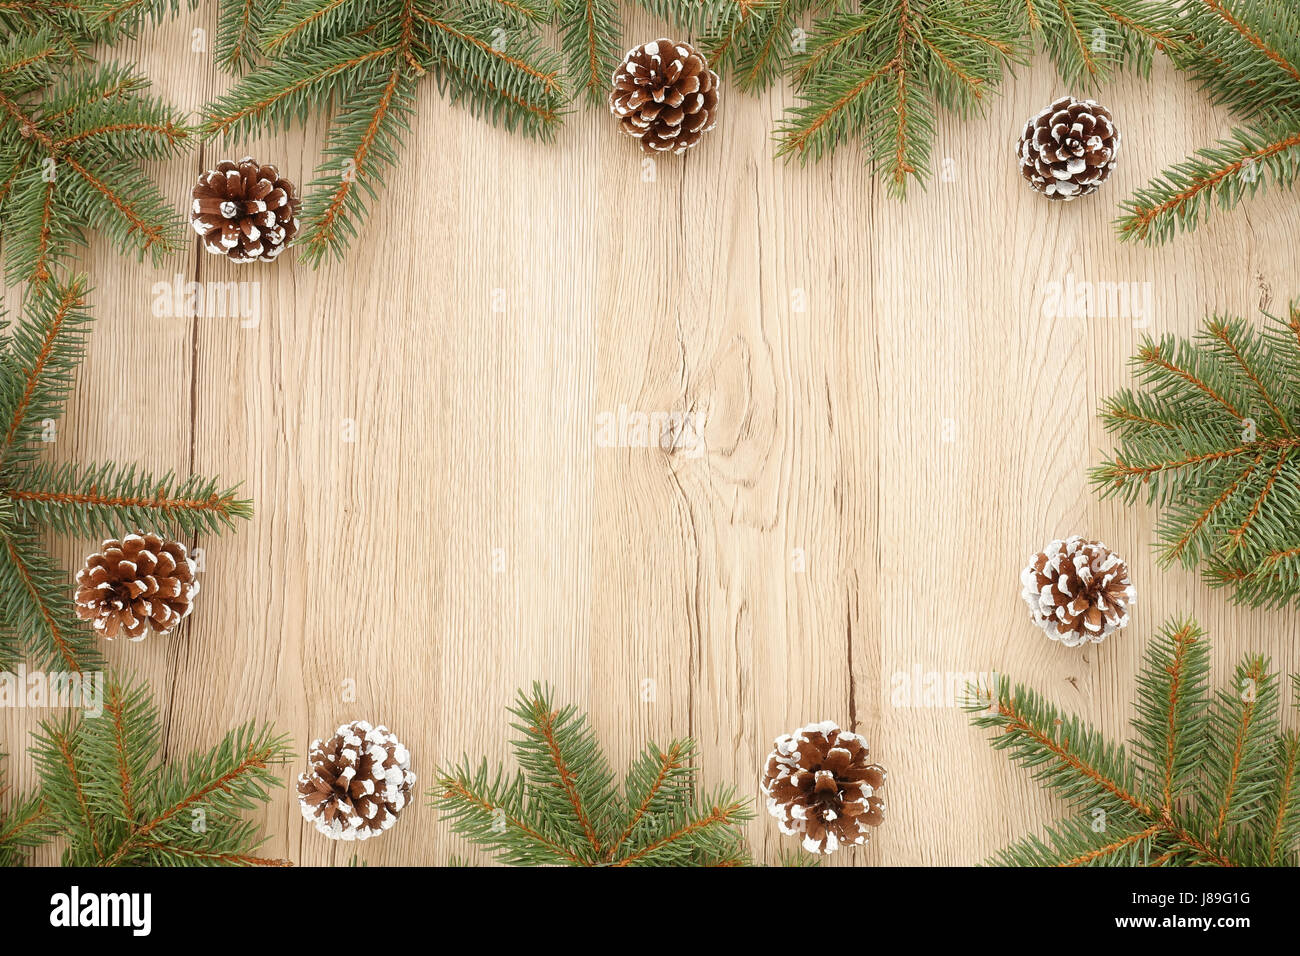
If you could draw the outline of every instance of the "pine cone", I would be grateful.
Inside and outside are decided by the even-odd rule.
[[[1022,174],[1034,189],[1053,199],[1068,201],[1096,191],[1115,167],[1120,144],[1120,136],[1108,111],[1092,100],[1079,101],[1067,96],[1054,102],[1028,121],[1019,142],[1019,157]]]
[[[1054,540],[1022,571],[1023,597],[1030,609],[1033,620],[1053,639],[1073,648],[1087,642],[1099,643],[1112,633],[1130,623],[1129,606],[1136,601],[1136,591],[1130,581],[1127,564],[1102,543],[1073,536],[1064,541]]]
[[[768,759],[762,786],[769,812],[776,818],[782,834],[802,834],[804,848],[810,852],[830,854],[843,845],[862,845],[868,842],[868,827],[878,827],[884,820],[885,803],[878,792],[885,782],[886,770],[869,762],[869,749],[863,737],[839,729],[833,721],[809,724],[798,731],[778,738]]]
[[[680,153],[695,145],[716,123],[719,79],[708,67],[704,57],[689,44],[661,38],[629,51],[613,77],[610,106],[625,133],[640,140],[642,148],[647,153],[666,151]]]
[[[224,161],[204,174],[192,191],[193,202],[191,216],[192,225],[208,252],[227,256],[234,262],[272,261],[290,245],[299,230],[298,212],[300,205],[294,184],[280,176],[275,166],[258,164],[252,157],[245,157],[238,162]]]
[[[359,721],[340,726],[328,741],[314,740],[309,754],[310,770],[299,776],[297,786],[302,814],[322,833],[331,839],[364,840],[381,834],[393,826],[409,800],[416,776],[410,771],[410,753],[387,728]]]
[[[191,612],[193,599],[199,590],[196,563],[188,557],[185,545],[151,534],[129,534],[124,539],[103,541],[99,551],[88,556],[83,567],[76,575],[75,609],[79,619],[91,621],[94,629],[110,640],[124,634],[134,641],[142,640],[149,626],[160,636],[169,633]]]

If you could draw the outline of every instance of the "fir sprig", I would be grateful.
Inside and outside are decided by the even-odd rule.
[[[1123,203],[1124,214],[1117,222],[1120,237],[1155,243],[1167,241],[1180,230],[1193,231],[1215,206],[1228,211],[1265,188],[1290,189],[1300,177],[1300,10],[1289,0],[1190,0],[1166,12],[1167,29],[1176,39],[1168,51],[1175,64],[1195,78],[1215,102],[1229,107],[1241,120],[1241,125],[1217,143],[1203,148],[1158,175]]]
[[[1064,715],[1035,692],[1002,680],[992,706],[987,698],[971,703],[974,725],[994,731],[990,742],[1072,806],[1071,814],[1047,830],[1046,839],[1031,835],[1001,850],[990,862],[1010,866],[1126,866],[1141,865],[1294,866],[1300,863],[1300,777],[1297,773],[1300,735],[1279,726],[1279,682],[1261,657],[1248,657],[1237,667],[1233,682],[1212,697],[1208,687],[1210,645],[1205,633],[1191,621],[1167,623],[1149,646],[1138,680],[1138,700],[1130,750],[1109,741],[1076,718]],[[1295,676],[1295,704],[1300,707],[1300,676]]]
[[[92,44],[113,40],[118,33],[108,25],[100,23],[88,12],[87,5],[92,0],[7,0],[0,3],[0,38],[43,35],[51,38],[62,54],[74,62],[90,62]]]
[[[0,664],[6,666],[26,656],[39,666],[74,671],[96,666],[101,659],[90,631],[77,621],[71,604],[72,584],[48,554],[41,539],[41,530],[108,537],[143,530],[192,535],[218,532],[251,515],[250,503],[211,479],[200,477],[153,477],[132,466],[112,464],[98,466],[50,465],[39,461],[39,451],[56,437],[58,424],[92,325],[85,301],[87,290],[84,277],[65,282],[55,280],[33,287],[25,301],[23,317],[0,340]]]
[[[119,252],[151,253],[156,257],[180,247],[181,235],[174,208],[140,168],[140,163],[179,155],[191,133],[175,109],[149,94],[146,80],[121,67],[78,65],[58,35],[44,29],[0,38],[0,235],[3,239],[7,282],[45,283],[90,233],[103,233]]]
[[[300,246],[309,262],[342,254],[397,158],[418,91],[427,80],[474,111],[525,135],[549,136],[560,120],[564,101],[558,59],[542,45],[532,18],[541,12],[526,4],[424,0],[375,0],[362,4],[341,4],[333,0],[284,0],[264,24],[261,42],[270,59],[208,108],[203,128],[207,135],[239,135],[300,120],[309,110],[335,103],[338,108],[304,213],[306,230]]]
[[[231,72],[253,66],[260,52],[259,37],[267,20],[283,0],[217,0],[218,14],[218,28],[215,50],[216,61],[224,69]],[[93,28],[129,35],[138,31],[144,23],[157,22],[184,9],[195,9],[201,0],[79,0],[85,18]]]
[[[3,771],[0,769],[0,867],[20,866],[26,861],[31,850],[47,842],[55,831],[55,827],[41,797],[35,794],[13,795],[5,781]]]
[[[801,103],[790,112],[779,133],[781,154],[813,161],[850,140],[859,141],[892,195],[904,196],[909,181],[924,181],[930,174],[936,106],[965,115],[980,107],[997,87],[1007,63],[1024,58],[1017,31],[990,6],[953,0],[867,4],[857,13],[833,13],[816,23],[807,50],[792,63]],[[746,75],[761,77],[762,60],[755,60]]]
[[[261,841],[254,824],[241,818],[242,813],[264,803],[281,782],[274,768],[292,758],[286,738],[250,722],[230,732],[211,750],[191,754],[180,760],[158,761],[162,735],[158,710],[145,687],[108,674],[104,683],[103,715],[91,718],[72,715],[44,723],[34,737],[32,752],[41,781],[37,800],[46,828],[64,843],[64,866],[213,866],[289,866],[287,861],[256,856]]]
[[[1164,508],[1157,531],[1161,561],[1201,567],[1210,585],[1232,588],[1236,600],[1253,605],[1280,606],[1300,595],[1300,371],[1300,306],[1298,302],[1284,319],[1269,318],[1262,328],[1235,318],[1211,317],[1193,342],[1169,337],[1145,341],[1131,363],[1142,390],[1123,389],[1107,401],[1100,413],[1107,430],[1119,436],[1119,449],[1091,474],[1102,495],[1117,495],[1130,504],[1141,496]]]
[[[486,759],[476,767],[467,762],[438,774],[438,791],[431,800],[456,833],[510,865],[613,866],[738,866],[750,863],[739,825],[752,818],[752,810],[728,787],[702,796],[697,793],[696,746],[689,740],[674,741],[663,751],[651,744],[633,762],[620,786],[585,716],[572,706],[555,709],[548,690],[535,683],[530,693],[521,692],[511,713],[518,719],[513,750],[522,772],[512,775],[500,768],[490,771]]]

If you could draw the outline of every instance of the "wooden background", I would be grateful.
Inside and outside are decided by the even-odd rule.
[[[301,752],[349,718],[388,723],[412,749],[422,792],[394,832],[356,849],[370,865],[442,863],[467,847],[435,820],[423,786],[441,761],[507,754],[506,704],[534,678],[554,683],[559,699],[587,707],[618,768],[647,740],[695,735],[707,784],[730,781],[757,797],[757,774],[774,737],[811,720],[834,719],[865,734],[888,772],[889,819],[867,849],[837,854],[835,864],[970,865],[1061,809],[985,744],[957,707],[897,707],[895,674],[1003,671],[1122,738],[1145,640],[1168,615],[1194,613],[1216,638],[1216,676],[1246,651],[1266,652],[1285,671],[1300,670],[1295,614],[1234,608],[1189,572],[1155,567],[1152,511],[1097,501],[1085,475],[1110,445],[1093,412],[1127,377],[1126,362],[1144,333],[1190,332],[1210,309],[1248,315],[1300,295],[1300,203],[1278,192],[1158,250],[1119,244],[1110,225],[1119,200],[1157,171],[1229,129],[1229,118],[1161,62],[1150,81],[1118,80],[1100,92],[1124,132],[1121,164],[1102,194],[1067,206],[1048,203],[1020,181],[1012,151],[1023,120],[1063,90],[1043,61],[1011,81],[984,118],[939,122],[934,181],[903,204],[886,197],[853,147],[807,169],[774,160],[770,129],[792,97],[782,89],[754,98],[725,89],[721,125],[687,158],[662,160],[646,182],[639,153],[601,109],[576,112],[552,146],[517,139],[444,104],[428,81],[398,170],[348,259],[313,272],[290,254],[273,266],[237,269],[194,248],[158,266],[133,264],[98,244],[86,256],[98,326],[54,454],[58,459],[117,459],[244,480],[258,513],[237,535],[201,541],[208,561],[196,612],[176,635],[109,647],[109,658],[149,679],[165,714],[168,755],[212,745],[228,727],[250,718],[274,720]],[[1067,650],[1034,629],[1019,595],[1019,569],[1049,539],[1075,532],[1099,537],[1128,559],[1139,594],[1135,624],[1097,648]],[[227,82],[192,44],[193,28],[215,29],[211,12],[178,17],[125,51],[169,99],[195,111]],[[303,184],[320,158],[320,125],[254,141],[212,144],[158,172],[180,211],[201,170],[250,151]],[[705,453],[597,446],[598,415],[628,410],[705,413]],[[256,328],[229,317],[154,317],[154,282],[188,279],[257,282],[263,308]],[[1154,309],[1144,330],[1139,316],[1056,317],[1043,311],[1050,282],[1149,283]],[[343,864],[353,852],[306,827],[291,794],[280,792],[265,814],[269,853],[305,864]],[[39,713],[7,710],[0,723],[16,783],[33,780],[24,742]],[[764,813],[748,829],[760,860],[794,846]],[[56,552],[76,568],[93,541],[61,541]],[[637,19],[626,39],[648,39],[662,28]]]

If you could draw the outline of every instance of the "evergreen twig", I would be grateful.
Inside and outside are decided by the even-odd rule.
[[[453,99],[509,129],[537,136],[549,136],[561,119],[564,100],[558,59],[540,42],[537,23],[551,14],[534,4],[474,0],[446,3],[435,0],[378,0],[341,4],[333,0],[283,0],[265,19],[260,42],[268,61],[244,77],[230,92],[208,107],[203,128],[206,135],[242,135],[257,129],[276,128],[302,118],[312,108],[334,103],[338,109],[304,210],[305,232],[301,247],[309,262],[342,254],[398,156],[419,89],[429,79]],[[610,36],[589,34],[594,43],[583,62],[602,68],[610,60]],[[578,4],[594,18],[608,14],[608,5],[594,1]]]
[[[147,93],[148,82],[122,67],[88,65],[48,28],[28,32],[0,33],[0,235],[3,239],[7,282],[45,283],[90,233],[103,233],[120,252],[152,253],[157,258],[180,245],[182,234],[172,205],[140,169],[140,163],[179,155],[191,133],[175,109]]]
[[[57,836],[64,844],[64,866],[251,866],[287,866],[289,861],[259,857],[257,828],[240,814],[268,801],[271,790],[282,785],[274,768],[292,758],[286,738],[250,723],[229,732],[212,750],[191,754],[179,761],[160,762],[161,730],[159,714],[144,684],[127,683],[112,673],[105,675],[103,714],[94,718],[70,715],[44,723],[34,737],[32,752],[41,781],[34,805],[41,809],[41,838]]]
[[[1131,503],[1141,496],[1164,507],[1157,533],[1162,562],[1201,567],[1209,584],[1232,588],[1236,600],[1253,605],[1280,606],[1300,595],[1300,371],[1300,306],[1297,302],[1283,320],[1270,317],[1262,329],[1236,318],[1210,317],[1195,340],[1146,340],[1131,363],[1142,391],[1123,389],[1106,402],[1100,414],[1107,430],[1118,435],[1119,448],[1091,474],[1102,495],[1116,495]]]
[[[973,724],[992,731],[991,743],[1069,803],[1073,813],[1048,829],[1045,839],[1032,835],[1010,845],[991,858],[994,864],[1012,866],[1157,866],[1180,865],[1253,866],[1300,865],[1300,784],[1297,780],[1298,735],[1279,728],[1279,683],[1262,658],[1248,657],[1238,666],[1232,683],[1211,698],[1207,684],[1210,648],[1205,633],[1192,621],[1172,621],[1151,641],[1138,680],[1138,699],[1130,751],[1109,741],[1074,717],[1065,716],[1036,693],[1002,679],[992,709],[987,698],[970,703]],[[1296,706],[1300,707],[1300,677],[1294,677]]]
[[[431,800],[456,833],[510,865],[613,866],[737,866],[750,864],[739,825],[752,818],[752,810],[727,787],[702,796],[697,793],[696,749],[690,740],[673,741],[664,751],[651,744],[635,759],[620,788],[586,719],[575,707],[554,708],[549,691],[535,683],[530,694],[521,692],[511,713],[520,721],[512,725],[520,735],[512,745],[522,772],[512,776],[499,768],[490,772],[486,760],[474,768],[468,761],[438,774],[438,791]]]
[[[30,850],[47,842],[56,830],[40,796],[35,794],[12,796],[0,770],[0,867],[18,866],[26,862]]]
[[[1203,148],[1158,175],[1122,204],[1124,213],[1116,223],[1121,238],[1156,243],[1167,241],[1180,230],[1193,231],[1215,206],[1228,211],[1266,188],[1289,189],[1300,179],[1300,8],[1288,0],[1190,0],[1165,12],[1166,28],[1176,39],[1168,49],[1174,64],[1194,77],[1216,102],[1231,108],[1242,124],[1214,145]]]

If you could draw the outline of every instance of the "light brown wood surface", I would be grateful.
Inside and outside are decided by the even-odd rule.
[[[865,734],[888,776],[889,819],[867,849],[837,855],[835,864],[971,865],[1061,808],[988,746],[958,707],[899,707],[892,693],[896,673],[998,671],[1037,687],[1122,740],[1144,643],[1168,615],[1195,614],[1214,636],[1216,676],[1247,651],[1266,652],[1283,671],[1300,670],[1296,613],[1236,608],[1186,570],[1160,571],[1151,552],[1154,512],[1097,501],[1086,475],[1110,445],[1093,412],[1128,376],[1126,363],[1144,333],[1189,333],[1208,311],[1248,315],[1300,295],[1300,202],[1276,192],[1159,249],[1119,244],[1110,225],[1120,199],[1163,167],[1227,131],[1230,118],[1160,61],[1150,81],[1122,78],[1100,91],[1124,132],[1120,168],[1099,196],[1061,206],[1030,192],[1014,168],[1014,140],[1026,117],[1064,90],[1043,60],[1013,78],[983,118],[939,120],[934,181],[904,203],[888,199],[852,146],[808,168],[775,160],[769,132],[792,96],[784,89],[750,97],[725,88],[721,125],[687,158],[661,160],[647,183],[638,152],[601,109],[579,109],[550,146],[516,138],[443,103],[429,83],[414,117],[403,158],[347,260],[313,271],[290,255],[270,267],[237,269],[194,248],[156,267],[119,258],[100,243],[86,254],[98,324],[54,453],[58,459],[121,460],[244,481],[257,515],[235,535],[202,539],[207,565],[195,614],[176,635],[108,647],[109,660],[148,678],[164,711],[167,755],[207,746],[246,718],[272,719],[303,755],[312,739],[355,717],[389,724],[413,751],[421,796],[392,833],[355,849],[369,864],[436,864],[468,851],[424,803],[436,764],[508,753],[507,707],[518,687],[540,679],[589,711],[618,768],[648,739],[698,738],[705,783],[733,782],[751,796],[773,737],[811,720],[834,719]],[[1134,625],[1096,648],[1064,649],[1032,626],[1020,597],[1019,570],[1047,540],[1074,532],[1100,537],[1128,559],[1139,594]],[[125,49],[165,97],[195,111],[228,82],[190,42],[212,13],[181,15]],[[320,158],[322,122],[251,142],[213,143],[157,172],[180,211],[200,170],[250,152],[306,183]],[[259,283],[262,319],[154,317],[152,285],[174,277]],[[599,446],[599,415],[628,410],[704,413],[705,452]],[[1042,307],[1052,281],[1149,283],[1154,310],[1145,329],[1131,317],[1052,317]],[[291,792],[279,792],[264,815],[269,854],[308,864],[345,864],[355,847],[330,843],[303,823]],[[34,779],[24,742],[39,713],[5,711],[0,726],[17,784]],[[794,844],[762,813],[748,829],[757,858],[769,861]],[[71,569],[95,542],[62,540],[55,550]],[[646,39],[662,27],[637,18],[626,39]]]

